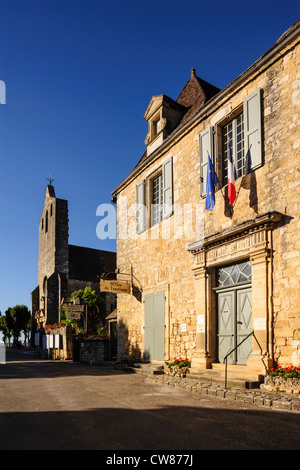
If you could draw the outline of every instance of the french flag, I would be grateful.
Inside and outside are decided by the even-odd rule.
[[[236,198],[235,182],[234,169],[232,154],[231,148],[229,143],[228,165],[228,198],[231,206],[232,206]]]

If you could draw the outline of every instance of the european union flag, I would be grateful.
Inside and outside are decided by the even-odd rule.
[[[205,209],[208,210],[212,211],[215,205],[215,200],[214,185],[220,182],[219,181],[213,165],[209,155],[208,156],[207,176],[206,187],[206,194]]]

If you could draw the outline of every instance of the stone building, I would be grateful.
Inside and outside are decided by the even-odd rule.
[[[134,273],[141,295],[118,294],[119,355],[126,354],[161,361],[181,356],[192,360],[192,370],[218,369],[232,349],[243,342],[228,358],[231,370],[253,377],[263,373],[275,363],[300,365],[300,265],[300,165],[300,65],[299,40],[300,22],[297,22],[262,56],[243,73],[221,90],[199,78],[194,70],[178,98],[174,100],[164,95],[153,96],[144,116],[148,124],[145,152],[134,169],[113,191],[118,213],[117,266],[120,273]],[[208,154],[219,181],[209,189],[209,199],[215,196],[215,206],[205,210],[209,159]],[[228,190],[228,172],[234,166],[236,199],[230,204]]]
[[[99,280],[96,276],[110,272],[115,272],[116,266],[116,253],[112,252],[71,245],[68,242],[68,201],[56,197],[53,185],[49,184],[46,190],[45,202],[39,225],[38,285],[31,294],[31,306],[33,330],[44,327],[46,323],[51,324],[60,322],[59,311],[61,302],[68,299],[73,291],[83,289],[88,286],[99,293]],[[107,313],[111,313],[116,308],[116,299],[114,294],[103,293],[106,299]]]

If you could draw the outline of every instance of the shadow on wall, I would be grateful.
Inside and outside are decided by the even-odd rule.
[[[131,325],[128,327],[123,321],[118,321],[117,331],[118,333],[118,360],[125,360],[137,362],[144,360],[145,358],[140,346],[142,343],[142,336],[138,329],[135,325]]]

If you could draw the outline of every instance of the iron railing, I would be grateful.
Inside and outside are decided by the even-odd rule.
[[[251,336],[253,336],[255,339],[262,353],[262,349],[255,335],[254,329],[250,334],[249,334],[225,356],[224,360],[225,366],[225,389],[227,389],[227,369],[228,357],[235,351]],[[265,364],[264,365],[264,366],[267,372],[267,368]]]

